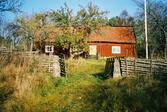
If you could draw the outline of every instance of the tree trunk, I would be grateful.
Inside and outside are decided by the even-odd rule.
[[[155,58],[154,57],[155,49],[157,48],[153,48],[152,52],[151,53],[151,59]]]
[[[30,54],[32,54],[33,46],[33,39],[31,39],[31,41],[30,45],[31,43],[30,48]]]
[[[166,33],[165,29],[163,29],[165,36],[165,44],[164,53],[164,57],[166,61],[167,58],[167,31]]]
[[[165,61],[167,58],[167,37],[166,37],[165,50],[165,54],[164,52],[165,56]]]
[[[70,59],[73,59],[72,50],[71,46],[69,49],[69,53]]]

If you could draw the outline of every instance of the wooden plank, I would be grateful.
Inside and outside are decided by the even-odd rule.
[[[126,75],[128,75],[128,67],[127,58],[125,58],[125,62],[126,70]]]
[[[139,73],[140,74],[144,74],[155,73],[156,71],[160,73],[161,72],[166,73],[167,71],[167,61],[159,60],[161,61],[157,60],[153,60],[147,59],[149,60],[143,59],[138,59],[130,60],[126,58],[122,59],[121,60],[121,64],[122,74],[126,74],[124,73],[129,74],[133,73],[135,74]],[[158,71],[159,70],[161,71]]]
[[[166,66],[167,68],[167,64],[161,63],[153,63],[153,65],[162,66]]]

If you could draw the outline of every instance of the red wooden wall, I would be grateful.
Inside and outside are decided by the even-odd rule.
[[[135,48],[135,44],[124,44],[110,43],[89,43],[89,45],[96,45],[97,47],[97,51],[98,55],[102,56],[103,57],[126,57],[124,56],[131,57],[135,57],[135,51],[136,53]],[[119,54],[113,54],[112,51],[112,46],[120,46],[121,49],[121,53]]]

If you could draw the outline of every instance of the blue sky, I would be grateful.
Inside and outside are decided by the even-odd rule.
[[[100,9],[111,12],[106,16],[108,17],[119,16],[122,11],[123,10],[127,10],[131,16],[135,15],[136,10],[137,8],[135,4],[132,0],[24,0],[24,5],[23,3],[22,11],[24,12],[23,15],[31,15],[35,13],[44,11],[55,10],[61,7],[65,2],[71,8],[72,8],[74,13],[78,10],[79,6],[80,5],[85,6],[90,2],[91,2],[96,5],[100,8]],[[11,17],[10,18],[11,20]]]

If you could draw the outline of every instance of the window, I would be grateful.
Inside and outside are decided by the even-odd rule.
[[[89,48],[89,55],[96,55],[97,54],[97,50],[96,45],[90,45]]]
[[[120,54],[121,52],[121,47],[119,46],[112,46],[112,53],[115,54]]]
[[[45,53],[53,53],[54,51],[54,46],[52,45],[46,45],[45,48]]]

